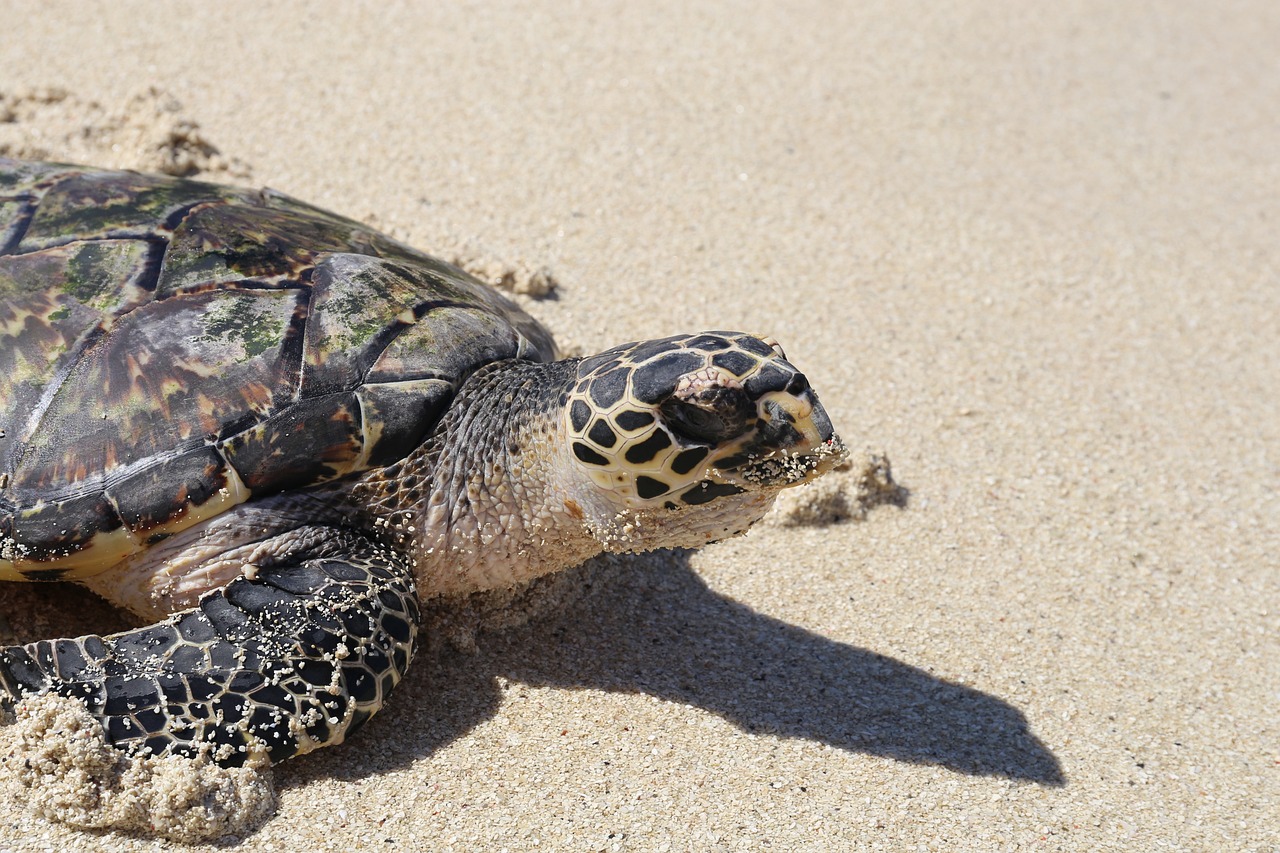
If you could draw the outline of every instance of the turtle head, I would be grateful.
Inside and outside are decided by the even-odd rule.
[[[777,342],[734,332],[708,332],[618,346],[578,363],[576,381],[564,410],[573,456],[597,488],[595,532],[609,550],[644,550],[657,547],[694,547],[741,532],[761,517],[781,489],[804,482],[836,465],[847,453],[804,375],[789,363]]]

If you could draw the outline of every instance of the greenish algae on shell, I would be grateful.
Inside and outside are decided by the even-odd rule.
[[[463,378],[483,364],[516,356],[544,362],[556,355],[549,334],[518,307],[458,269],[348,220],[273,192],[223,187],[187,180],[0,159],[0,580],[89,576],[162,538],[257,495],[309,486],[397,460],[423,439]]]

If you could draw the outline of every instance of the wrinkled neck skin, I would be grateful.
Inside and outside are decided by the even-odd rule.
[[[485,367],[468,379],[433,435],[402,462],[367,475],[353,492],[353,498],[411,557],[422,599],[510,587],[579,563],[603,550],[584,522],[587,509],[581,502],[587,483],[569,457],[559,392],[573,383],[573,361],[548,364],[505,362]]]

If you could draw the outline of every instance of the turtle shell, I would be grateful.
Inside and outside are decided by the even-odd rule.
[[[464,272],[344,218],[275,193],[132,173],[0,159],[0,579],[90,576],[154,542],[253,497],[302,488],[392,463],[417,446],[433,427],[463,379],[485,363],[513,357],[541,361],[556,357],[554,343],[544,328],[508,300]]]

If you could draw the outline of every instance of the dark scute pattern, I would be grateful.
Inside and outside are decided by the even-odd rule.
[[[675,350],[684,345],[683,339],[678,337],[669,337],[644,342],[633,348],[628,354],[628,358],[634,363],[644,362],[661,354]]]
[[[719,353],[712,357],[712,364],[726,370],[739,377],[747,373],[757,365],[759,361],[744,353],[736,351]]]
[[[284,604],[294,603],[296,596],[265,583],[248,581],[242,578],[231,583],[225,590],[225,598],[232,605],[250,614],[257,616],[270,609],[278,612]]]
[[[105,679],[106,701],[102,711],[108,715],[126,715],[137,709],[156,705],[160,698],[159,690],[152,679],[144,677],[130,677],[110,676]]]
[[[675,473],[682,475],[687,474],[709,455],[709,447],[693,447],[679,453],[671,463],[671,470]]]
[[[612,406],[620,400],[625,392],[630,372],[628,368],[617,368],[609,372],[593,377],[590,383],[589,395],[592,401],[601,409],[606,409]]]
[[[173,625],[161,624],[142,628],[121,636],[116,643],[115,652],[118,659],[136,662],[142,662],[159,655],[163,655],[179,641],[178,633]]]
[[[717,460],[716,467],[720,469],[729,470],[735,469],[750,461],[752,457],[748,454],[744,453],[738,453]]]
[[[635,369],[632,381],[632,390],[634,397],[642,402],[653,404],[671,394],[680,377],[704,366],[704,358],[698,354],[686,351],[676,351],[660,357]]]
[[[215,633],[208,619],[197,611],[188,611],[175,619],[174,624],[182,638],[189,643],[202,644],[214,638]]]
[[[224,595],[220,594],[206,597],[200,601],[199,607],[216,633],[224,637],[238,631],[250,622],[249,616],[234,606]],[[217,648],[216,643],[212,648]]]
[[[412,635],[414,628],[408,620],[400,618],[394,615],[387,614],[383,616],[381,626],[394,641],[399,644],[407,644]],[[397,669],[401,668],[397,664]]]
[[[370,673],[358,667],[343,667],[343,678],[354,700],[360,703],[367,703],[372,701],[376,698],[378,685],[376,678]]]
[[[580,433],[584,431],[591,417],[591,409],[583,400],[575,400],[570,408],[570,415],[571,425],[574,431]]]
[[[309,564],[298,565],[269,565],[258,569],[258,580],[294,595],[304,595],[316,592],[327,584],[329,577],[319,566]]]
[[[145,733],[141,728],[131,717],[119,715],[109,715],[102,718],[108,740],[114,744],[123,744],[144,737]]]
[[[628,462],[635,464],[642,464],[651,461],[658,453],[671,445],[671,439],[665,431],[659,429],[642,442],[627,449],[625,457]]]
[[[758,372],[750,377],[742,385],[752,397],[758,397],[766,393],[785,390],[794,375],[792,371],[785,370],[774,364],[765,364]]]
[[[767,358],[775,357],[777,354],[770,345],[759,339],[749,336],[738,336],[735,341],[739,347],[745,350]]]
[[[707,503],[719,497],[729,496],[741,493],[745,490],[732,484],[703,481],[681,494],[681,500],[685,503],[691,505],[699,505]]]
[[[614,421],[619,428],[628,431],[639,429],[650,424],[654,421],[653,413],[627,409],[618,413],[613,417]]]
[[[53,641],[56,663],[56,675],[60,680],[69,681],[78,679],[89,666],[89,661],[77,643],[65,639]]]
[[[616,444],[617,438],[615,434],[607,422],[603,419],[597,421],[592,427],[588,434],[589,438],[598,445],[608,448],[612,447]]]
[[[574,442],[572,446],[575,456],[584,463],[603,466],[609,463],[608,459],[587,445],[581,442]]]
[[[146,733],[151,734],[159,733],[167,727],[168,721],[167,715],[153,708],[146,708],[134,712],[134,718]]]
[[[0,685],[5,691],[14,696],[42,692],[51,683],[50,675],[34,661],[28,649],[13,647],[0,652]]]
[[[102,724],[109,740],[122,748],[193,755],[202,743],[215,747],[212,757],[223,766],[240,766],[254,741],[263,744],[274,762],[345,736],[379,709],[411,660],[418,615],[411,574],[397,560],[354,531],[329,530],[325,549],[348,553],[348,559],[314,558],[305,550],[279,557],[284,565],[262,569],[257,580],[241,579],[204,597],[199,607],[151,626],[111,636],[38,643],[0,650],[0,704],[10,705],[20,697],[50,690],[81,699]],[[318,744],[306,744],[294,734],[293,725],[302,724]],[[338,644],[347,646],[341,660],[336,655]]]
[[[717,351],[729,348],[731,344],[722,337],[704,334],[696,336],[686,342],[686,346],[690,348],[708,352]]]
[[[642,498],[651,499],[659,496],[665,493],[669,490],[669,486],[663,482],[645,475],[637,476],[636,484],[637,492]]]
[[[320,568],[331,578],[341,581],[348,581],[358,584],[372,578],[381,577],[394,577],[394,575],[385,576],[376,571],[374,567],[366,567],[343,560],[335,559],[320,559],[315,564]],[[338,593],[337,589],[330,585],[329,590]]]

